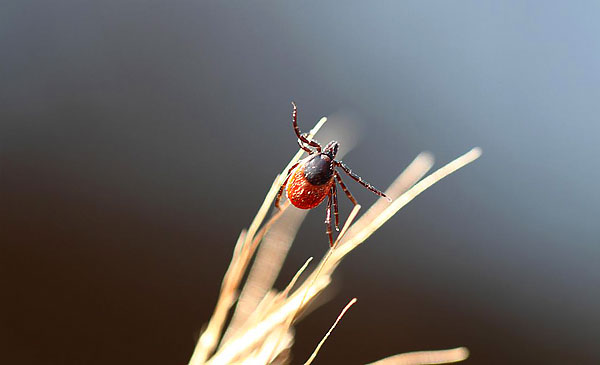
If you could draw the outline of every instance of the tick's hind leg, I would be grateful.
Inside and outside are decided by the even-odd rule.
[[[328,196],[325,224],[326,224],[326,234],[328,235],[330,248],[331,247],[333,247],[333,238],[332,234],[331,217],[332,199],[332,195],[331,192]]]

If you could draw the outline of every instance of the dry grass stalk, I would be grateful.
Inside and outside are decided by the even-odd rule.
[[[468,358],[469,353],[467,348],[462,347],[452,349],[433,351],[424,351],[407,353],[396,355],[368,364],[369,365],[410,365],[433,364],[444,364],[462,361]]]
[[[361,207],[360,205],[355,205],[344,225],[332,247],[330,249],[316,270],[316,274],[312,276],[313,280],[309,286],[307,287],[303,297],[295,311],[292,315],[288,317],[285,323],[281,328],[280,331],[287,333],[290,327],[297,317],[299,312],[303,307],[309,290],[317,279],[324,265],[333,251],[337,246],[339,242],[344,236],[350,226],[356,217]],[[346,307],[330,331],[336,326],[338,321],[347,309]],[[318,351],[322,344],[321,342],[314,353],[315,357]],[[330,335],[328,333],[322,342]],[[277,343],[276,343],[273,350],[277,347]],[[352,305],[352,302],[348,307]]]
[[[320,349],[338,323],[350,307],[357,302],[357,298],[353,298],[343,309],[338,317],[334,323],[319,343],[310,357],[305,363],[305,365],[310,365],[314,360]]]
[[[272,287],[304,215],[289,209],[289,202],[284,203],[281,210],[277,211],[265,222],[265,218],[272,204],[285,173],[303,154],[300,149],[281,174],[277,176],[257,214],[247,231],[242,231],[236,244],[230,266],[225,275],[214,313],[199,340],[190,361],[189,365],[242,363],[249,364],[287,363],[294,336],[292,325],[298,316],[330,283],[333,272],[344,256],[363,242],[399,210],[422,192],[441,179],[478,158],[482,151],[475,148],[420,181],[433,164],[433,159],[429,153],[421,153],[385,192],[394,200],[391,204],[380,198],[365,214],[352,224],[361,206],[355,207],[332,248],[302,284],[292,291],[296,281],[307,267],[311,259],[301,268],[284,291],[279,292]],[[424,364],[426,360],[435,363],[458,361],[467,356],[466,348],[459,349],[398,355],[382,360],[376,364]],[[259,252],[240,296],[229,327],[223,336],[223,329],[233,305],[238,297],[239,286],[261,241],[263,246]],[[315,350],[308,363],[312,362],[322,344],[354,300],[343,311],[334,325]],[[327,119],[322,118],[310,132],[311,138]]]
[[[223,341],[227,341],[231,334],[236,332],[249,318],[255,311],[258,305],[263,299],[268,291],[270,291],[277,277],[290,248],[293,240],[307,212],[307,211],[295,209],[287,209],[278,221],[265,236],[258,249],[253,263],[249,271],[247,280],[240,294],[234,314],[223,337]]]

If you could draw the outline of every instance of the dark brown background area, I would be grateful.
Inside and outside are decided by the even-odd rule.
[[[508,2],[430,2],[281,4],[192,1],[15,2],[0,5],[0,122],[0,215],[0,364],[186,364],[201,328],[210,315],[238,232],[249,224],[274,177],[297,148],[289,123],[291,99],[300,106],[300,124],[307,130],[321,115],[333,115],[329,128],[344,130],[350,114],[359,139],[345,161],[376,186],[385,187],[421,150],[432,150],[440,166],[478,144],[485,150],[481,160],[436,185],[405,208],[341,265],[332,299],[298,325],[294,363],[305,360],[350,297],[359,299],[321,351],[317,363],[364,363],[400,352],[468,346],[472,364],[596,364],[600,362],[600,246],[597,142],[600,89],[598,3]],[[279,286],[286,282],[308,256],[319,256],[327,247],[321,207],[310,213],[288,258]],[[350,188],[365,206],[375,199],[350,181]],[[343,200],[342,218],[351,207]]]

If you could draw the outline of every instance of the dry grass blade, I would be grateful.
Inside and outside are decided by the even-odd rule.
[[[235,293],[230,290],[230,279],[237,270],[237,266],[239,261],[243,243],[247,235],[247,231],[242,229],[235,246],[232,260],[224,276],[221,288],[221,294],[219,297],[209,324],[203,332],[198,342],[190,364],[193,364],[194,355],[198,359],[208,357],[208,351],[215,346],[218,340],[218,335],[227,316],[228,311],[233,303]]]
[[[290,282],[286,287],[280,294],[277,299],[281,300],[286,297],[291,290],[294,286],[301,274],[305,271],[309,264],[313,259],[311,256],[300,269],[299,269]],[[272,351],[270,355],[267,359],[273,359],[277,357],[275,355],[279,353],[279,342],[283,339],[281,337],[276,338],[274,347],[272,345]],[[289,324],[286,323],[282,325],[278,332],[280,333],[280,336],[284,336],[289,334],[288,328]]]
[[[469,355],[468,349],[464,347],[460,347],[454,349],[431,351],[424,351],[407,353],[396,355],[368,364],[369,365],[415,365],[438,364],[452,363],[462,361],[467,359]]]
[[[301,274],[305,271],[309,264],[313,259],[313,257],[309,257],[303,266],[299,269],[290,282],[286,287],[281,293],[281,297],[286,297],[293,287],[299,278]]]
[[[260,348],[255,351],[255,355],[244,359],[243,364],[255,364],[260,365],[265,364],[269,364],[272,357],[273,352],[279,354],[285,350],[290,348],[293,343],[293,333],[287,332],[281,340],[278,339],[279,335],[276,330],[267,336],[263,344]]]
[[[304,307],[305,301],[310,289],[318,278],[325,264],[337,246],[337,239],[333,246],[328,252],[324,259],[321,262],[315,273],[313,273],[310,283],[307,287],[304,292],[305,293],[298,307],[293,316],[288,319],[287,327],[289,327],[296,317],[299,311]],[[340,231],[340,236],[344,237],[343,236],[361,208],[361,206],[357,204],[354,207],[341,232]]]
[[[300,269],[299,269],[283,291],[273,295],[273,291],[269,291],[258,306],[256,310],[253,314],[249,319],[248,323],[243,326],[240,330],[243,331],[245,327],[251,326],[257,323],[257,319],[263,319],[266,315],[270,313],[269,311],[274,305],[282,303],[296,283],[299,278],[306,269],[311,261],[315,258],[309,257]],[[263,303],[266,301],[267,303]]]
[[[265,337],[277,327],[286,322],[291,315],[295,314],[297,309],[304,298],[308,302],[329,285],[330,281],[329,277],[322,276],[316,280],[307,292],[303,291],[300,292],[296,291],[284,302],[280,305],[274,307],[271,313],[255,326],[245,331],[229,341],[226,346],[219,348],[207,364],[232,364],[239,354],[247,351],[263,341]]]
[[[255,259],[249,271],[248,277],[239,296],[238,302],[233,316],[223,337],[222,341],[225,341],[245,323],[251,314],[255,312],[258,305],[265,295],[272,287],[282,267],[284,260],[300,226],[306,215],[306,211],[294,209],[287,209],[282,216],[265,236],[257,251]]]
[[[313,362],[317,355],[320,349],[338,323],[344,315],[349,308],[354,304],[356,303],[357,299],[353,298],[344,308],[339,315],[334,323],[319,343],[310,357],[306,362],[305,365],[309,365]]]
[[[222,330],[228,314],[237,296],[237,290],[252,256],[259,242],[270,227],[281,215],[288,206],[284,205],[281,210],[274,214],[257,233],[254,239],[250,239],[251,245],[245,244],[249,241],[250,230],[245,236],[245,242],[236,258],[231,264],[225,275],[219,298],[213,314],[205,330],[200,337],[190,361],[190,365],[203,364],[217,346]]]
[[[336,240],[333,245],[332,249],[334,249],[338,247],[339,243],[344,237],[353,223],[361,208],[361,204],[356,204],[353,208],[346,221]]]
[[[314,283],[317,279],[322,269],[328,258],[336,247],[339,241],[345,234],[357,215],[359,210],[361,209],[361,205],[356,204],[353,209],[342,229],[337,239],[332,247],[331,247],[326,256],[321,262],[317,269],[316,274],[312,275],[312,280],[310,285],[305,289],[304,295],[297,308],[293,315],[288,318],[284,325],[282,329],[283,333],[287,333],[288,328],[290,327],[300,311],[303,307],[305,303],[306,297],[309,291]]]
[[[376,217],[369,222],[365,222],[365,226],[355,234],[349,237],[340,245],[340,249],[336,253],[340,259],[357,246],[362,243],[397,212],[421,193],[437,182],[459,169],[472,162],[481,156],[481,149],[477,147],[437,170],[416,184],[410,189],[392,202],[388,207]]]
[[[433,156],[427,152],[423,152],[418,155],[415,158],[397,178],[392,183],[384,193],[393,200],[400,196],[421,179],[432,168],[434,161]],[[384,199],[378,199],[356,222],[352,227],[350,231],[350,237],[354,233],[363,228],[384,210],[389,206],[389,202]]]

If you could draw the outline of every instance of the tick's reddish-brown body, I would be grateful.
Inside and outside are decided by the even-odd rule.
[[[325,183],[318,185],[311,184],[305,174],[305,163],[300,163],[292,172],[287,182],[286,189],[288,198],[295,207],[302,209],[311,209],[317,207],[330,193],[331,187],[335,182],[333,173],[331,176]]]
[[[312,209],[322,203],[326,197],[328,198],[326,220],[327,230],[330,246],[334,246],[331,225],[331,212],[333,207],[335,219],[335,228],[339,230],[337,195],[336,181],[350,200],[356,205],[357,202],[342,181],[341,177],[335,168],[339,167],[353,179],[374,193],[391,201],[386,195],[352,172],[343,162],[334,160],[340,144],[333,140],[323,148],[316,141],[307,139],[305,135],[301,134],[297,124],[297,111],[296,106],[293,102],[293,125],[300,147],[307,152],[309,156],[291,167],[285,180],[280,189],[275,201],[275,206],[278,207],[284,188],[287,192],[288,198],[295,207],[302,209]]]

